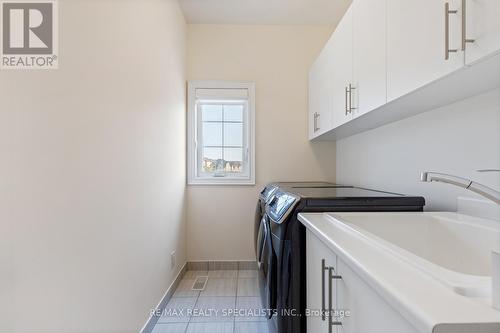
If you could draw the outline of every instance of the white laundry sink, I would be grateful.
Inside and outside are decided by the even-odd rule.
[[[491,285],[492,251],[500,249],[500,222],[476,218],[455,213],[442,212],[436,213],[329,213],[330,218],[341,221],[358,233],[363,235],[366,240],[379,247],[383,247],[401,259],[417,267],[461,295],[472,297],[489,297],[491,293]]]

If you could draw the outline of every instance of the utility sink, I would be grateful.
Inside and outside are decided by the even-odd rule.
[[[361,234],[366,241],[390,251],[394,255],[423,271],[461,295],[471,297],[491,297],[492,250],[500,250],[500,222],[453,213],[443,212],[427,212],[425,213],[328,213],[329,218],[343,223],[354,232]]]

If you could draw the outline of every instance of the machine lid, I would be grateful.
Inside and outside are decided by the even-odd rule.
[[[324,185],[306,186],[301,185],[297,186],[292,186],[289,188],[293,189],[310,188],[353,188],[353,186],[339,185]]]
[[[293,188],[295,187],[299,188],[312,187],[319,187],[338,186],[342,186],[337,184],[323,181],[300,181],[296,182],[277,182],[272,184],[274,185],[281,188],[289,187]]]
[[[376,198],[385,197],[406,197],[400,194],[380,191],[361,188],[344,186],[345,187],[327,187],[305,188],[294,188],[294,193],[299,196],[303,198],[363,198],[378,197]]]

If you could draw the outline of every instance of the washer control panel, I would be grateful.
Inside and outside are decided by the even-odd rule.
[[[295,207],[299,201],[299,197],[295,195],[278,190],[274,194],[274,196],[268,204],[267,203],[266,210],[267,214],[274,223],[280,224],[284,222]]]
[[[273,194],[276,192],[277,188],[276,186],[272,185],[268,185],[261,191],[260,196],[260,200],[261,198],[262,202],[267,203],[269,202]]]

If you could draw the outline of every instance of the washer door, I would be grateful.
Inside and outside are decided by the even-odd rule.
[[[266,214],[262,218],[259,230],[258,244],[261,250],[258,253],[257,259],[259,271],[259,285],[263,306],[268,312],[268,318],[271,318],[276,307],[277,293],[277,259],[272,246],[272,238],[269,224],[269,220]]]
[[[261,250],[261,248],[262,244],[260,243],[261,223],[263,212],[261,200],[259,199],[257,203],[255,214],[254,231],[254,241],[256,257],[257,262],[260,262],[259,257]]]
[[[264,215],[261,220],[258,231],[257,235],[256,246],[256,256],[258,267],[260,270],[265,260],[263,257],[265,253],[268,251],[264,249],[268,235],[268,231],[269,231],[267,226],[268,222],[267,219],[267,215]],[[267,268],[266,270],[266,276],[267,274]]]

